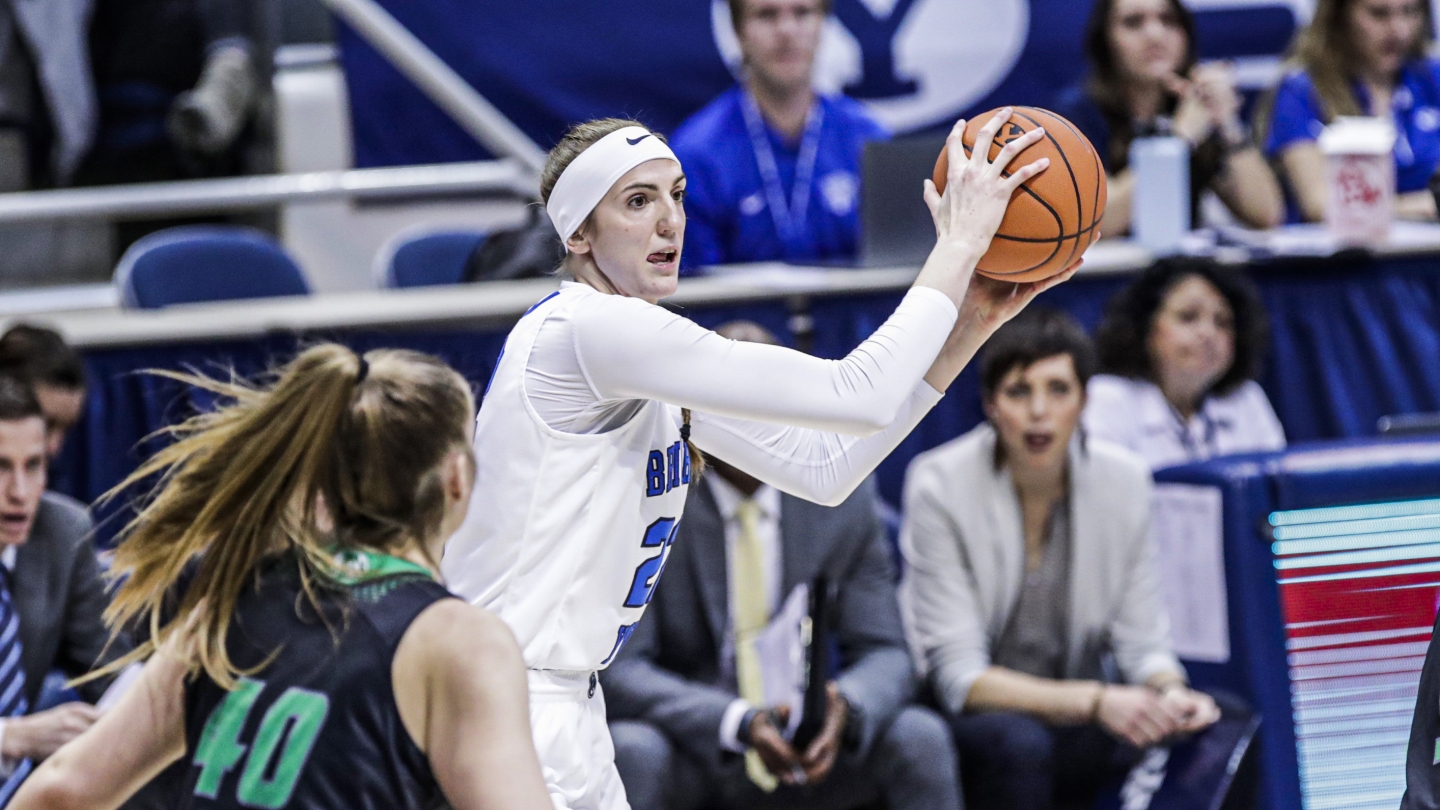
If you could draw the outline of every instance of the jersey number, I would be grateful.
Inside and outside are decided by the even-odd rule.
[[[328,715],[329,701],[325,694],[297,687],[289,687],[268,707],[248,749],[239,739],[246,721],[266,684],[262,681],[242,677],[237,685],[213,711],[207,721],[196,749],[193,761],[200,769],[194,793],[207,799],[216,800],[225,775],[246,759],[236,790],[236,798],[243,806],[275,810],[288,803]]]
[[[678,521],[674,518],[660,518],[649,525],[642,539],[642,548],[661,548],[659,553],[641,563],[637,568],[623,606],[629,608],[643,608],[652,600],[678,528]],[[609,664],[635,631],[636,623],[619,627],[616,640],[611,652],[602,662],[602,666]]]
[[[653,596],[678,527],[678,521],[674,518],[659,518],[648,527],[642,540],[642,548],[661,548],[659,553],[641,563],[636,570],[624,606],[628,608],[640,608],[649,604]]]

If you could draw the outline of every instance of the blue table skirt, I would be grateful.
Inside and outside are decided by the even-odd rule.
[[[1298,261],[1252,267],[1271,319],[1272,345],[1262,380],[1291,441],[1373,435],[1379,416],[1440,410],[1440,256],[1375,262],[1364,257]],[[233,368],[243,375],[253,375],[311,342],[330,338],[362,350],[393,345],[433,353],[453,364],[481,391],[504,340],[504,331],[359,331],[275,336],[254,340],[95,350],[84,355],[92,390],[84,419],[71,436],[53,474],[53,487],[90,502],[127,475],[150,446],[145,437],[204,403],[173,382],[137,373],[145,368],[194,368],[214,374]],[[953,385],[947,396],[877,472],[882,494],[898,504],[905,466],[914,455],[963,433],[983,419],[974,364]],[[897,294],[816,296],[808,309],[814,320],[813,351],[822,357],[841,357],[882,323],[901,297]],[[1046,294],[1038,304],[1067,310],[1091,330],[1098,323],[1108,300],[1126,283],[1127,277],[1081,277]],[[736,317],[757,320],[791,342],[791,311],[781,300],[738,306],[686,308],[683,313],[709,328]],[[118,505],[98,509],[102,545],[119,529]]]

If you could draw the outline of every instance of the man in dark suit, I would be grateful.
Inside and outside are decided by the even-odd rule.
[[[89,727],[98,715],[91,703],[102,695],[105,684],[93,681],[78,688],[86,702],[74,701],[41,711],[30,711],[39,701],[47,673],[57,669],[73,678],[128,650],[122,639],[106,650],[109,635],[101,619],[108,601],[89,534],[92,526],[86,507],[62,495],[45,491],[47,476],[47,423],[31,387],[10,376],[0,376],[0,604],[0,616],[18,615],[18,630],[12,642],[0,623],[0,774],[16,761],[42,759]],[[24,700],[7,700],[12,685]]]
[[[677,537],[648,611],[612,666],[602,674],[618,768],[634,810],[687,810],[701,806],[743,807],[848,808],[882,797],[891,810],[958,810],[961,803],[951,738],[939,716],[911,703],[915,677],[898,610],[893,559],[867,484],[838,507],[826,508],[780,493],[718,459],[709,459],[710,468],[691,490]],[[842,664],[830,688],[824,727],[807,749],[795,751],[781,733],[789,714],[787,706],[764,706],[740,695],[754,696],[757,664],[745,646],[752,630],[770,621],[796,587],[823,576],[829,584],[833,633]],[[759,326],[734,323],[719,330],[729,338],[774,342]]]

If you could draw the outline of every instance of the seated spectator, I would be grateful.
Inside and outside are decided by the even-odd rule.
[[[242,0],[97,0],[91,25],[90,54],[100,101],[99,131],[95,146],[78,179],[83,184],[147,182],[238,173],[240,155],[235,151],[259,89],[250,35],[250,5]]]
[[[0,374],[16,377],[30,386],[43,411],[47,430],[47,454],[52,461],[58,456],[67,433],[81,418],[86,392],[85,371],[80,357],[55,330],[20,323],[7,331],[0,338]]]
[[[1135,138],[1172,133],[1188,142],[1192,151],[1190,170],[1193,222],[1200,223],[1200,198],[1205,191],[1213,191],[1240,223],[1255,228],[1271,228],[1283,222],[1284,202],[1279,185],[1241,119],[1241,98],[1236,89],[1234,71],[1223,63],[1196,65],[1194,18],[1179,0],[1098,0],[1090,15],[1084,48],[1090,71],[1087,82],[1064,93],[1056,110],[1074,123],[1099,151],[1109,179],[1109,201],[1100,228],[1106,235],[1122,235],[1130,230],[1135,177],[1128,167],[1130,145]]]
[[[1268,332],[1264,311],[1254,286],[1242,274],[1204,259],[1174,259],[1161,261],[1145,272],[1111,301],[1096,336],[1102,372],[1090,381],[1084,423],[1088,436],[1113,442],[1142,455],[1154,469],[1230,454],[1284,449],[1285,433],[1266,395],[1254,379],[1259,372]]]
[[[39,405],[29,388],[15,378],[0,376],[0,683],[0,771],[7,772],[24,760],[41,760],[92,725],[98,712],[86,702],[72,702],[34,713],[27,712],[38,703],[47,673],[58,669],[69,677],[77,677],[129,650],[123,638],[112,643],[101,618],[108,600],[89,535],[92,527],[86,508],[64,496],[45,491],[47,471],[46,424]],[[77,691],[87,702],[98,700],[109,679],[82,684]],[[18,621],[18,634],[4,628]]]
[[[1108,443],[1082,440],[1076,430],[1094,360],[1092,347],[1078,325],[1058,312],[1030,311],[999,330],[986,347],[981,374],[987,424],[914,459],[907,474],[901,544],[908,565],[900,593],[912,643],[954,734],[971,807],[1011,810],[1092,805],[1104,783],[1124,775],[1147,746],[1210,726],[1221,714],[1211,697],[1187,688],[1185,672],[1170,648],[1169,625],[1148,537],[1151,479],[1143,460]]]
[[[91,0],[46,0],[42,2],[9,2],[0,4],[0,193],[67,185],[94,138],[97,118],[95,90],[83,50]]]
[[[930,710],[909,704],[915,679],[899,618],[890,545],[874,510],[874,490],[867,485],[836,508],[821,507],[779,492],[718,459],[707,460],[713,466],[691,490],[680,529],[649,609],[614,664],[602,673],[619,771],[634,810],[773,807],[850,808],[882,796],[890,810],[956,810],[960,807],[953,749],[942,721]],[[821,734],[804,750],[795,750],[782,735],[790,707],[764,704],[760,695],[761,665],[754,641],[798,585],[811,583],[820,575],[830,582],[834,637],[843,663],[830,688],[830,703]],[[727,337],[775,342],[758,324],[733,324],[718,330]]]
[[[860,161],[865,141],[889,137],[859,103],[842,96],[821,96],[812,89],[812,71],[824,21],[830,10],[830,0],[729,0],[730,12],[743,54],[745,75],[741,85],[720,96],[677,128],[670,143],[687,172],[687,234],[681,267],[687,270],[722,263],[773,261],[803,262],[850,258],[855,256],[858,224]]]
[[[1291,71],[1275,92],[1264,143],[1267,155],[1278,162],[1300,219],[1319,222],[1325,216],[1328,194],[1325,160],[1316,142],[1322,129],[1338,116],[1377,116],[1393,118],[1398,137],[1394,149],[1397,185],[1396,214],[1402,218],[1435,220],[1436,204],[1426,185],[1440,164],[1440,61],[1426,55],[1432,28],[1430,4],[1424,0],[1319,0],[1311,24],[1297,36],[1290,62]]]

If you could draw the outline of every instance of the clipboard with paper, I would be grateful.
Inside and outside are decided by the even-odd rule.
[[[761,668],[765,705],[773,707],[790,706],[789,722],[782,733],[787,740],[801,747],[807,746],[823,726],[828,698],[826,688],[829,679],[827,586],[822,577],[812,585],[802,584],[795,587],[765,629],[756,637],[755,646]]]

